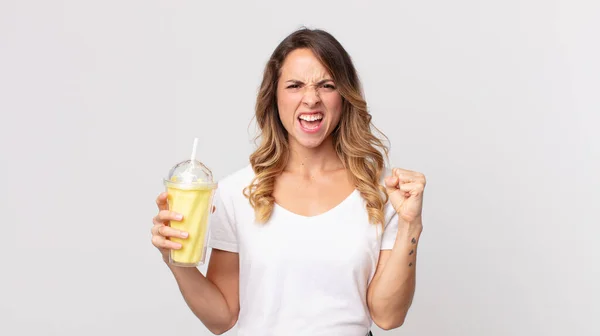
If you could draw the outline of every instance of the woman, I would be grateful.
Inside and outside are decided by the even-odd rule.
[[[425,179],[422,174],[400,169],[385,170],[383,158],[389,151],[371,132],[371,117],[367,110],[356,71],[348,54],[335,38],[325,31],[302,29],[286,37],[273,53],[266,67],[256,106],[256,116],[260,131],[261,143],[251,156],[249,165],[221,180],[214,201],[210,245],[212,251],[206,277],[195,268],[169,266],[189,307],[212,333],[221,334],[237,324],[239,335],[369,335],[372,321],[385,330],[401,327],[412,301],[415,285],[416,252],[422,228],[421,211]],[[159,213],[154,219],[153,242],[167,262],[169,250],[180,247],[169,239],[186,235],[169,227],[169,222],[182,219],[167,209],[166,194],[162,193],[157,199]]]

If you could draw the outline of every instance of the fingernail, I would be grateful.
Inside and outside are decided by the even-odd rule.
[[[176,214],[178,215],[175,215],[175,218],[178,220],[180,220],[184,217],[180,214]]]
[[[181,237],[186,238],[188,237],[188,233],[186,232],[181,232],[180,235]]]

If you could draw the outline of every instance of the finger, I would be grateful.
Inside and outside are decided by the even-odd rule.
[[[155,247],[165,249],[179,249],[181,248],[181,244],[168,240],[165,238],[161,236],[153,236],[152,241],[152,243]]]
[[[154,223],[156,224],[151,228],[151,234],[154,236],[160,235],[159,231],[162,226],[163,228],[164,224],[158,223],[159,224]]]
[[[390,196],[394,195],[398,193],[399,193],[398,185],[399,181],[397,177],[393,176],[388,176],[385,180],[385,187],[386,193]]]
[[[168,222],[166,221],[162,221],[164,220],[159,219],[158,215],[154,217],[153,216],[153,221],[152,221],[155,226],[158,225],[163,226],[168,224]]]
[[[399,183],[398,177],[394,176],[389,176],[385,178],[385,185],[386,189],[394,189],[398,187],[398,183]]]
[[[166,192],[160,193],[156,200],[157,207],[158,207],[160,211],[164,210],[168,210],[168,204],[167,199],[168,193]]]
[[[161,210],[158,215],[158,219],[161,221],[181,221],[184,217],[180,214],[167,210]]]
[[[393,168],[394,173],[400,174],[404,174],[413,175],[420,174],[417,172],[406,169],[398,168]]]
[[[178,230],[168,226],[162,226],[157,229],[157,233],[162,236],[166,237],[187,238],[189,234],[187,232]]]
[[[182,245],[179,243],[175,242],[165,239],[163,243],[162,249],[163,248],[176,250],[181,249]]]
[[[421,173],[416,172],[408,170],[398,168],[394,168],[393,171],[393,176],[397,176],[401,179],[401,183],[410,182],[421,182],[425,185],[425,176]]]
[[[424,190],[424,185],[421,183],[403,183],[405,184],[400,184],[400,185],[399,189],[404,192],[413,195],[417,196],[422,194]]]
[[[398,177],[400,181],[399,183],[401,184],[406,183],[424,183],[424,179],[421,179],[419,176],[410,174],[400,173],[398,176]]]
[[[407,183],[414,182],[414,176],[406,172],[400,171],[401,170],[396,170],[393,175],[399,179],[399,183]]]

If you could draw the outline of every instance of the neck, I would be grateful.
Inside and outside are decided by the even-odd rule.
[[[325,140],[318,147],[312,148],[307,148],[302,146],[291,138],[290,141],[290,156],[285,171],[298,174],[315,176],[313,175],[320,174],[329,171],[338,170],[344,167],[335,150],[332,137],[329,137]]]

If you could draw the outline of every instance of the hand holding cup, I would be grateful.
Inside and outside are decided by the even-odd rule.
[[[167,199],[167,192],[163,192],[157,197],[156,202],[159,212],[153,219],[153,223],[154,225],[151,230],[152,238],[152,243],[161,253],[163,257],[163,260],[168,261],[170,250],[177,250],[182,247],[180,243],[170,241],[169,238],[174,237],[184,239],[188,237],[188,232],[177,230],[169,226],[171,221],[180,221],[183,219],[182,215],[169,210]]]

